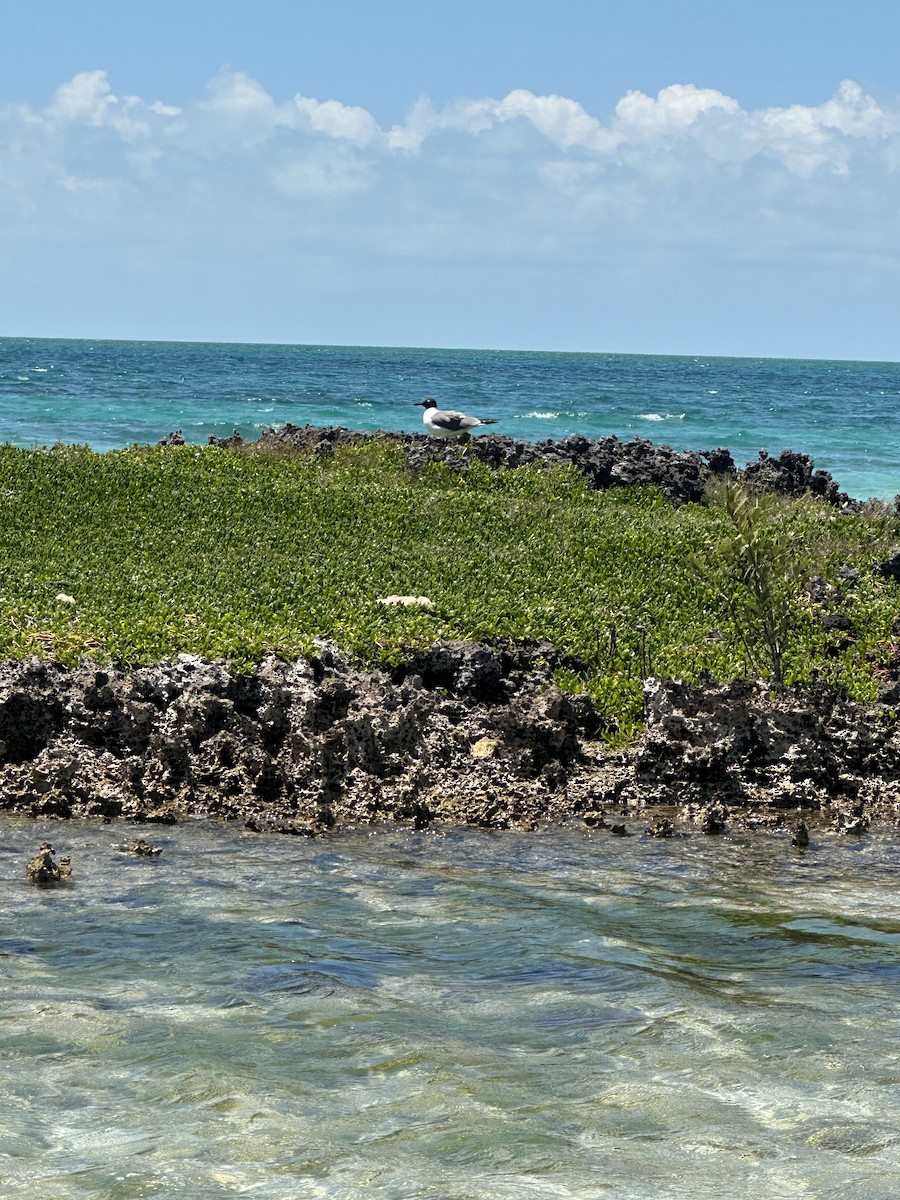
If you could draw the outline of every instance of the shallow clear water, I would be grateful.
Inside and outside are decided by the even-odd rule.
[[[150,832],[164,854],[154,861],[121,858],[111,848],[123,827],[5,820],[0,825],[0,864],[6,901],[0,940],[0,1195],[48,1194],[58,1198],[359,1197],[519,1200],[524,1197],[832,1197],[885,1200],[900,1193],[900,923],[895,894],[900,855],[894,834],[854,841],[822,834],[805,853],[792,850],[785,835],[657,841],[562,830],[543,833],[347,834],[311,843],[196,823]],[[24,882],[24,863],[47,835],[76,866],[73,885],[44,891]]]
[[[421,411],[413,404],[430,394],[441,404],[498,420],[497,431],[529,441],[572,435],[642,437],[682,449],[730,448],[740,467],[764,449],[777,456],[784,448],[808,454],[852,495],[892,497],[900,491],[900,364],[591,354],[337,347],[0,339],[0,439],[20,444],[85,443],[99,450],[155,441],[178,428],[191,443],[239,430],[247,438],[284,423],[341,424],[354,429],[421,430]]]

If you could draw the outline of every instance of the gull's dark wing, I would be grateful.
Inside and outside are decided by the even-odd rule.
[[[472,427],[478,424],[476,420],[460,412],[449,410],[438,410],[432,413],[432,422],[438,427],[451,432],[458,432]]]

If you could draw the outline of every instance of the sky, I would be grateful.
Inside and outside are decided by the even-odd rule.
[[[119,0],[0,0],[0,336],[414,346],[900,360],[900,5],[894,0],[627,0],[458,0],[440,4],[425,0],[185,0],[126,5]]]

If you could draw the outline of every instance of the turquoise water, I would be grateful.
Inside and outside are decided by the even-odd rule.
[[[412,406],[426,395],[434,395],[442,405],[498,419],[497,431],[530,441],[571,435],[641,437],[683,449],[730,448],[740,466],[765,449],[775,456],[786,448],[808,454],[852,495],[892,497],[900,491],[900,364],[528,352],[0,339],[0,439],[26,445],[79,441],[101,449],[155,441],[177,428],[193,443],[237,429],[247,438],[280,423],[342,424],[355,429],[421,430],[421,410]]]
[[[0,863],[5,901],[0,943],[0,1195],[52,1195],[60,1200],[250,1196],[462,1200],[802,1197],[887,1200],[900,1194],[900,930],[895,894],[900,852],[891,836],[855,840],[817,834],[807,852],[793,851],[786,835],[652,840],[561,829],[535,834],[376,832],[300,842],[198,823],[150,831],[164,851],[158,860],[123,859],[110,848],[123,829],[89,824],[40,825],[6,818],[0,826]],[[48,833],[59,852],[71,852],[77,880],[67,888],[40,891],[24,882],[24,863]]]

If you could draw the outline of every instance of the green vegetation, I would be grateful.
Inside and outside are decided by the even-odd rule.
[[[897,520],[887,512],[847,519],[814,502],[769,502],[740,513],[717,502],[675,508],[652,488],[591,493],[575,471],[494,471],[473,462],[461,476],[433,466],[414,476],[404,470],[397,445],[377,441],[325,460],[187,447],[94,453],[82,448],[25,451],[0,446],[0,657],[46,656],[71,664],[85,654],[126,665],[144,664],[183,651],[224,658],[242,669],[272,651],[288,656],[309,652],[314,638],[329,638],[362,661],[390,662],[406,648],[441,638],[543,638],[587,661],[586,674],[560,674],[561,686],[590,691],[625,739],[640,725],[640,680],[651,672],[696,680],[705,671],[720,679],[762,671],[788,682],[816,675],[861,697],[874,696],[879,666],[893,657],[892,626],[898,610],[897,584],[874,577],[870,569],[900,537]],[[817,609],[800,594],[814,574],[830,582],[855,628],[852,640],[823,631]],[[385,607],[378,600],[390,594],[427,595],[435,609]],[[859,583],[851,588],[838,579],[842,563],[860,569]],[[740,539],[754,548],[749,576],[741,569]]]
[[[702,555],[693,554],[690,561],[700,582],[713,588],[727,611],[746,655],[756,674],[768,676],[776,685],[784,682],[785,658],[792,639],[798,631],[798,621],[793,602],[803,585],[802,573],[803,547],[785,524],[778,520],[778,501],[774,495],[750,491],[734,481],[708,488],[708,498],[722,509],[728,522],[724,536]]]

